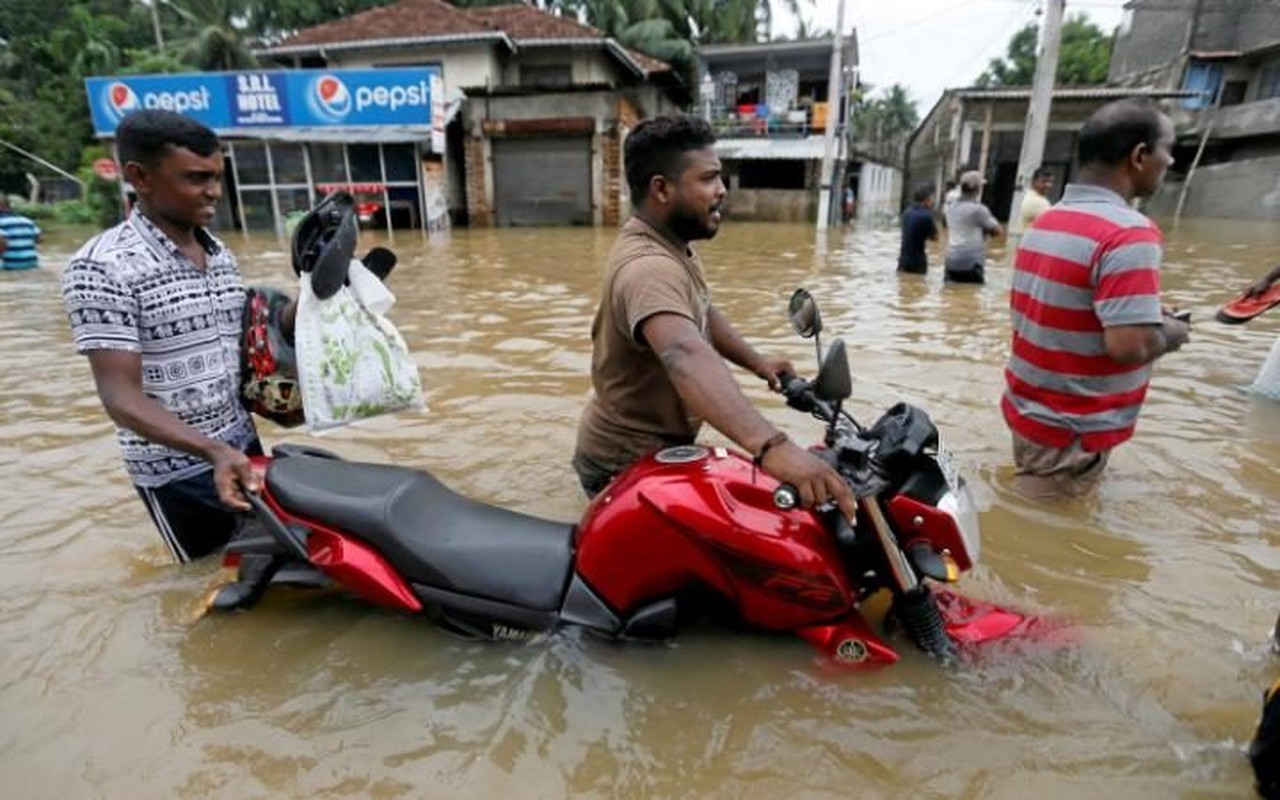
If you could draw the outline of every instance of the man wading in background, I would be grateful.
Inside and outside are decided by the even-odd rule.
[[[1001,410],[1011,431],[1020,487],[1029,494],[1080,494],[1094,488],[1113,448],[1131,438],[1149,384],[1153,361],[1188,342],[1190,326],[1161,307],[1159,278],[1163,239],[1157,225],[1129,205],[1133,198],[1153,195],[1172,162],[1173,128],[1171,121],[1152,104],[1125,99],[1102,106],[1083,124],[1078,141],[1079,177],[1067,186],[1059,203],[1036,219],[1017,249],[1011,293],[1012,343]]]

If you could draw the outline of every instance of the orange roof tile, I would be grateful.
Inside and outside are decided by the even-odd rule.
[[[264,48],[264,52],[284,52],[364,42],[428,39],[436,38],[507,37],[515,43],[545,40],[589,40],[608,46],[608,39],[601,31],[569,17],[557,16],[522,3],[469,9],[458,8],[442,0],[400,0],[396,3],[367,10],[341,19],[304,29],[274,45]],[[622,60],[629,60],[643,73],[667,72],[671,69],[667,63],[614,43],[609,48]]]
[[[499,33],[482,21],[442,0],[400,0],[400,2],[363,11],[350,16],[301,30],[281,42],[278,46],[285,47],[347,43],[370,40],[416,38],[472,34]]]

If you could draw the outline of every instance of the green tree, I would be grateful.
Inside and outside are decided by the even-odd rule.
[[[784,7],[803,20],[804,9],[812,6],[812,0],[542,0],[538,5],[553,11],[577,16],[628,47],[669,63],[692,81],[696,49],[699,45],[725,43],[749,43],[768,38],[777,9]],[[486,0],[453,0],[458,5],[486,4]]]
[[[908,135],[918,126],[919,116],[915,103],[903,85],[894,84],[875,97],[868,96],[865,91],[855,101],[850,116],[850,137],[859,149],[870,152],[885,158],[896,158],[904,146]],[[871,88],[864,85],[863,90]]]
[[[96,74],[109,74],[125,65],[128,49],[147,46],[150,32],[145,9],[130,0],[81,0],[67,3],[44,0],[1,0],[0,9],[0,95],[0,138],[34,153],[68,171],[76,170],[82,149],[92,138],[83,78]],[[47,170],[5,148],[0,151],[0,174],[19,177],[29,170],[41,175]]]
[[[1083,14],[1069,16],[1063,26],[1055,83],[1059,85],[1092,85],[1106,83],[1114,37],[1106,33]],[[1014,34],[1010,41],[1004,59],[991,59],[987,69],[976,79],[976,85],[984,87],[1015,86],[1027,86],[1032,83],[1037,61],[1038,26],[1032,22]]]
[[[253,34],[247,30],[251,10],[246,0],[169,0],[164,7],[173,11],[179,17],[179,39],[173,43],[183,60],[201,71],[230,71],[258,67],[257,58],[252,54],[248,40]]]
[[[371,8],[391,4],[397,0],[249,0],[247,5],[249,21],[248,26],[264,40],[273,41],[298,30],[349,16]],[[509,3],[513,0],[500,0],[504,3]]]

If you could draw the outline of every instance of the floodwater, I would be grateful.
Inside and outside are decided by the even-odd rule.
[[[868,420],[897,399],[929,409],[955,451],[983,510],[984,562],[960,584],[966,593],[1070,621],[1079,641],[1068,649],[1004,648],[951,672],[910,651],[896,666],[865,674],[831,670],[800,640],[700,628],[665,646],[613,645],[566,632],[526,644],[461,642],[423,620],[322,593],[277,591],[250,613],[194,620],[200,599],[222,576],[216,562],[173,565],[124,476],[85,361],[73,354],[57,290],[57,273],[87,230],[53,231],[39,272],[0,275],[0,486],[0,792],[11,798],[895,798],[1246,798],[1252,781],[1243,753],[1264,686],[1280,674],[1264,638],[1280,607],[1280,405],[1244,394],[1280,328],[1280,313],[1234,328],[1213,322],[1213,308],[1280,258],[1277,226],[1188,222],[1170,234],[1164,283],[1169,300],[1195,314],[1193,343],[1160,363],[1136,438],[1117,452],[1098,497],[1051,506],[1031,504],[1012,492],[1008,437],[997,409],[1007,338],[1007,268],[994,267],[986,287],[943,286],[936,268],[925,279],[895,276],[896,231],[846,228],[818,237],[810,227],[730,224],[703,251],[715,302],[753,343],[813,373],[813,344],[794,337],[784,316],[786,297],[800,284],[821,302],[829,336],[845,337],[856,381],[851,408]],[[567,463],[588,385],[590,319],[611,230],[457,231],[441,241],[399,234],[393,318],[420,362],[430,411],[374,421],[310,440],[352,458],[424,467],[467,495],[530,513],[569,521],[585,505]],[[249,281],[287,287],[292,277],[278,241],[231,237]],[[819,430],[745,375],[748,395],[795,438],[813,440]],[[263,424],[266,443],[310,438]]]

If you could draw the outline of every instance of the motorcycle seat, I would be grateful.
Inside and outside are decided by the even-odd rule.
[[[265,479],[270,493],[288,513],[356,537],[373,546],[409,582],[539,610],[557,610],[571,571],[573,524],[540,519],[462,497],[426,472],[407,468],[298,455],[273,460]]]

